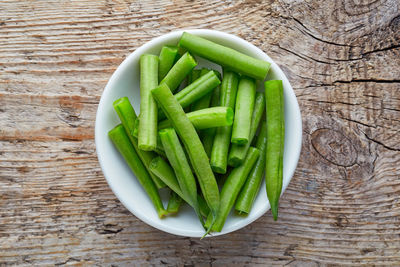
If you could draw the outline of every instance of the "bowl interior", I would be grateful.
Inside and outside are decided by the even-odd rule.
[[[183,206],[178,215],[159,219],[155,210],[150,200],[133,174],[107,136],[108,131],[120,122],[118,117],[112,106],[113,101],[124,96],[128,96],[138,115],[140,108],[139,71],[139,59],[141,54],[148,53],[158,55],[163,45],[176,45],[183,31],[177,31],[158,37],[147,43],[128,56],[124,62],[116,70],[109,81],[102,95],[97,112],[95,134],[97,152],[100,164],[108,183],[115,194],[127,209],[140,219],[150,225],[163,231],[178,235],[194,237],[202,237],[204,231],[193,210],[187,205]],[[271,62],[271,69],[266,79],[283,79],[285,106],[285,142],[283,180],[283,192],[290,181],[296,167],[300,152],[302,135],[300,110],[293,90],[286,77],[278,66],[264,52],[240,38],[226,33],[210,30],[187,30],[187,31],[235,49],[251,56]],[[247,217],[240,217],[231,212],[221,233],[213,233],[214,236],[231,232],[247,225],[263,215],[270,207],[265,188],[264,181],[251,212]],[[202,58],[196,57],[199,63],[197,68],[202,67],[212,68],[221,71],[221,67]],[[161,196],[166,207],[168,197],[168,190],[161,190]],[[263,91],[263,84],[259,81],[258,90]]]

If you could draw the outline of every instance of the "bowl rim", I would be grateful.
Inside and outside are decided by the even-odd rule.
[[[112,89],[112,86],[118,78],[122,75],[123,71],[136,57],[141,55],[145,51],[157,44],[169,39],[178,37],[184,32],[201,35],[214,36],[218,38],[228,39],[232,42],[237,42],[241,45],[250,47],[265,60],[271,63],[271,67],[278,76],[281,77],[284,84],[284,89],[289,96],[294,102],[292,108],[294,109],[295,117],[293,120],[296,124],[295,130],[298,132],[294,135],[298,136],[292,149],[291,158],[296,159],[292,167],[288,171],[288,181],[283,183],[281,196],[284,193],[293,176],[297,166],[300,155],[302,143],[302,122],[300,109],[293,89],[286,76],[277,64],[264,52],[259,48],[247,41],[235,35],[215,30],[205,29],[183,29],[167,33],[152,39],[141,46],[127,56],[114,72],[108,81],[102,93],[96,113],[95,130],[95,143],[96,151],[99,163],[105,178],[109,186],[114,194],[123,205],[127,209],[134,215],[147,224],[157,229],[171,234],[188,237],[200,237],[202,236],[190,231],[182,230],[177,232],[175,228],[171,228],[160,221],[151,220],[139,213],[135,212],[125,200],[118,192],[113,183],[109,172],[105,167],[102,153],[100,135],[101,137],[99,119],[102,108],[105,104],[108,95]],[[227,234],[240,229],[250,224],[267,212],[270,208],[269,203],[246,220],[241,223],[236,224],[232,227],[207,236],[210,237]]]

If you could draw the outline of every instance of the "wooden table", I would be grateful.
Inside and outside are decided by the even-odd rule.
[[[102,266],[139,265],[219,266],[266,265],[314,266],[329,264],[400,265],[400,13],[398,0],[282,1],[218,1],[214,2],[178,1],[84,1],[12,1],[2,0],[0,7],[0,265],[97,265]],[[152,38],[181,28],[210,28],[236,34],[264,50],[279,64],[291,81],[300,105],[303,121],[303,147],[297,170],[281,202],[279,221],[274,223],[269,212],[248,227],[228,235],[203,240],[173,236],[148,226],[129,213],[116,198],[107,185],[97,160],[94,141],[94,124],[97,106],[105,84],[115,69],[127,55]]]

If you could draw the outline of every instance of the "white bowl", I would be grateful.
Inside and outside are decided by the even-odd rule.
[[[127,209],[144,222],[160,230],[176,235],[192,237],[201,237],[205,233],[193,210],[187,205],[183,206],[177,216],[159,219],[152,203],[133,174],[109,139],[107,134],[109,130],[119,123],[119,119],[112,105],[113,101],[121,97],[128,96],[137,113],[139,113],[140,98],[139,89],[139,59],[141,54],[148,53],[158,55],[162,45],[176,45],[183,31],[177,31],[163,35],[148,42],[129,55],[121,64],[113,74],[106,86],[101,98],[96,115],[95,140],[98,158],[106,180],[114,193]],[[191,33],[230,47],[253,57],[271,62],[271,68],[266,79],[279,79],[283,81],[285,106],[285,142],[283,180],[283,193],[292,178],[300,155],[302,136],[302,128],[300,111],[295,94],[288,80],[282,71],[267,54],[248,42],[236,36],[222,32],[211,30],[186,30]],[[222,232],[211,234],[215,236],[225,234],[239,229],[249,224],[264,214],[270,207],[266,193],[264,182],[249,215],[245,217],[235,216],[232,211],[227,219]],[[199,63],[198,67],[209,67],[221,70],[219,66],[197,57]],[[167,203],[167,192],[162,192],[163,203]],[[263,90],[262,83],[259,83],[259,90]]]

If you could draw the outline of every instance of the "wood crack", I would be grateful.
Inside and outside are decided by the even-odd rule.
[[[377,126],[375,125],[370,125],[366,123],[361,122],[356,120],[344,117],[340,117],[340,118],[345,120],[351,122],[362,125],[363,126],[370,128],[375,128],[376,130]]]
[[[393,79],[389,80],[379,79],[352,79],[350,80],[337,80],[333,82],[333,84],[338,83],[346,83],[346,84],[359,82],[360,83],[366,83],[370,82],[377,83],[400,83],[400,79]]]
[[[311,57],[303,54],[304,55],[301,55],[293,51],[286,48],[279,46],[281,45],[275,45],[277,46],[281,49],[292,54],[305,60],[309,62],[310,62],[310,60],[320,63],[325,64],[335,64],[333,63],[325,61],[322,61]]]
[[[344,44],[342,44],[330,41],[325,40],[315,36],[316,35],[311,34],[311,31],[299,20],[294,17],[289,17],[292,19],[302,26],[305,30],[306,31],[302,31],[314,39],[319,41],[325,43],[337,46],[346,47],[356,47],[356,46]]]
[[[362,57],[363,56],[374,53],[387,51],[394,50],[400,48],[400,44],[396,44],[398,45],[394,45],[380,49],[377,49],[362,53]]]
[[[80,262],[80,259],[75,258],[73,257],[69,257],[66,261],[53,264],[57,266],[61,265],[65,265],[71,262]]]
[[[362,131],[363,133],[368,140],[373,142],[384,147],[385,148],[392,151],[400,151],[400,149],[394,148],[384,144],[384,143],[368,136],[365,132],[360,129],[361,133]]]

